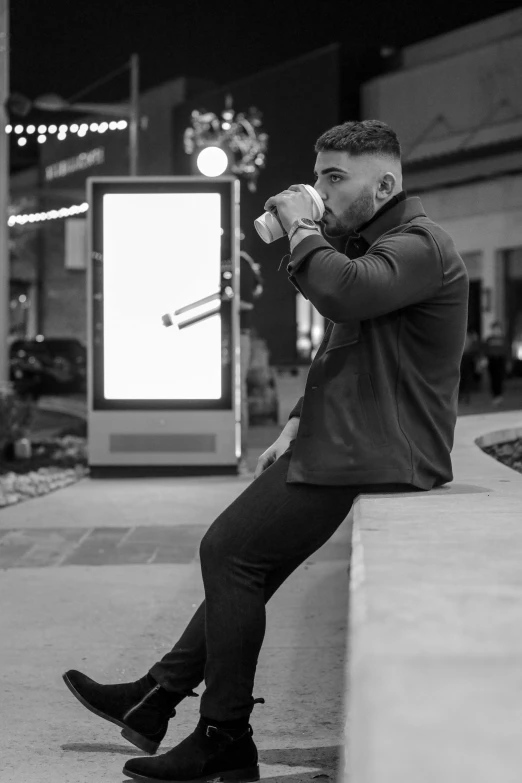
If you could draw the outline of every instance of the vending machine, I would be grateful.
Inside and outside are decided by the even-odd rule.
[[[88,448],[91,476],[237,473],[240,455],[239,279],[239,181],[233,177],[105,177],[88,179],[89,226],[88,239]]]

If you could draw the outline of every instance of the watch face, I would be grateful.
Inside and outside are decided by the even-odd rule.
[[[300,220],[302,221],[301,222],[307,226],[314,227],[315,227],[315,224],[313,220],[308,218],[304,218]]]

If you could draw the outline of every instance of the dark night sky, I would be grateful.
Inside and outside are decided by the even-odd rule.
[[[403,46],[518,7],[521,3],[498,0],[437,0],[425,3],[420,0],[334,0],[319,2],[317,15],[306,10],[311,4],[268,0],[227,0],[220,2],[161,0],[11,0],[11,90],[32,97],[51,92],[70,98],[96,80],[124,64],[134,51],[140,55],[142,89],[178,76],[197,76],[211,79],[223,84],[337,41],[359,53],[384,45]],[[127,81],[124,75],[113,83],[110,90],[98,90],[84,100],[115,100],[127,95]]]
[[[129,99],[129,70],[92,91],[85,89],[126,64],[133,52],[140,55],[140,85],[142,90],[181,76],[203,78],[221,85],[241,78],[336,42],[343,43],[343,73],[354,72],[354,84],[360,83],[382,71],[381,47],[402,47],[518,7],[521,0],[433,0],[427,3],[422,0],[330,0],[319,2],[317,14],[309,13],[306,2],[263,0],[214,0],[60,0],[10,0],[11,93],[20,93],[31,99],[53,92],[68,100],[100,103]],[[13,173],[37,162],[39,151],[35,136],[21,149],[11,136],[10,168]],[[79,115],[32,110],[25,118],[25,123],[74,121]],[[10,114],[13,123],[21,120]]]

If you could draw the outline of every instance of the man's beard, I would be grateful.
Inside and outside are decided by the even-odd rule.
[[[335,218],[335,223],[329,223],[329,225],[324,227],[324,234],[332,238],[351,234],[370,219],[375,212],[374,199],[370,188],[368,187],[362,189],[358,196],[342,214],[339,218]],[[330,212],[330,222],[333,216]]]

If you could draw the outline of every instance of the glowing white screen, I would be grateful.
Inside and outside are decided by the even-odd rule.
[[[103,197],[104,379],[104,395],[106,399],[219,399],[221,395],[221,317],[219,313],[186,328],[164,327],[161,316],[220,291],[221,197],[216,193],[182,193],[176,194],[108,194]],[[219,299],[177,317],[181,321],[217,307]]]

